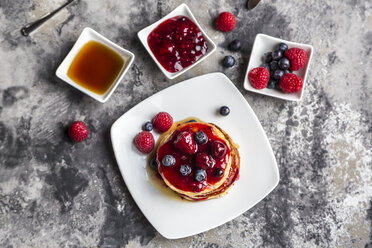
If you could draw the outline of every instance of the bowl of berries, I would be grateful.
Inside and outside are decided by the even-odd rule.
[[[303,95],[309,67],[313,53],[313,48],[311,45],[292,42],[273,37],[263,34],[257,34],[254,42],[244,82],[244,88],[249,91],[287,100],[300,101]]]

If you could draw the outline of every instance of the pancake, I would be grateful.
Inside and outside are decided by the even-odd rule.
[[[215,190],[204,195],[200,195],[191,197],[187,195],[180,195],[184,198],[193,201],[199,201],[209,199],[217,198],[222,196],[228,193],[228,191],[235,181],[239,180],[240,160],[240,156],[237,147],[237,145],[236,145],[232,147],[231,156],[231,166],[228,177],[226,179],[222,185]],[[231,143],[233,143],[230,137],[226,134],[220,129],[224,134],[226,138],[230,140]]]
[[[185,120],[174,124],[170,130],[159,137],[156,153],[156,158],[158,165],[158,171],[165,184],[171,189],[187,200],[197,201],[215,198],[226,194],[228,190],[239,177],[240,161],[238,147],[232,140],[226,132],[214,124],[202,122],[194,117],[191,123],[189,118]],[[165,155],[170,155],[175,158],[175,163],[169,166],[163,165],[163,159]],[[195,135],[198,131],[202,131],[207,137],[206,144],[198,142]],[[187,175],[180,172],[180,166],[188,166],[189,170]],[[199,178],[200,171],[203,171],[205,178]],[[187,144],[188,149],[184,149],[184,146],[180,146],[178,143]],[[183,137],[187,137],[182,143]]]

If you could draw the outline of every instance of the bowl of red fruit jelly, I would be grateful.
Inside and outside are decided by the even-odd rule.
[[[180,71],[194,63],[207,53],[208,49],[207,43],[201,31],[190,19],[185,16],[180,15],[168,19],[162,23],[151,32],[147,40],[151,51],[159,62],[167,71],[172,73]]]
[[[140,31],[138,35],[142,43],[148,51],[158,66],[167,77],[172,79],[180,75],[200,62],[216,50],[216,46],[205,33],[197,22],[195,18],[186,4],[182,4],[169,14],[150,26]]]

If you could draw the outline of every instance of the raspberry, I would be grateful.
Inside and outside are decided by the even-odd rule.
[[[297,48],[290,48],[285,52],[284,56],[288,58],[291,62],[291,64],[290,68],[292,71],[296,71],[300,69],[304,66],[308,59],[306,53],[303,49]]]
[[[71,139],[76,142],[80,142],[85,140],[87,137],[89,133],[89,131],[84,122],[80,121],[74,121],[70,126],[68,130],[68,134]]]
[[[215,24],[217,29],[223,32],[228,32],[233,30],[235,26],[236,22],[236,20],[233,14],[229,12],[224,12],[220,13],[216,20],[216,22]]]
[[[190,132],[184,131],[179,134],[174,142],[175,148],[176,146],[179,150],[188,154],[195,154],[196,152],[196,145],[193,138],[192,134]]]
[[[303,81],[300,77],[296,75],[291,73],[288,73],[281,77],[281,78],[279,82],[279,86],[282,90],[283,92],[290,93],[296,92],[302,89],[303,85]]]
[[[270,77],[270,74],[268,70],[264,67],[258,67],[251,70],[248,75],[248,78],[252,87],[256,88],[257,89],[262,89],[266,87]]]
[[[169,114],[165,112],[160,112],[154,117],[153,121],[153,125],[158,131],[163,132],[167,131],[172,125],[173,123],[173,119],[170,114]]]
[[[146,131],[142,131],[136,136],[134,142],[138,150],[143,153],[146,154],[150,153],[153,150],[155,142],[153,135],[150,132]]]

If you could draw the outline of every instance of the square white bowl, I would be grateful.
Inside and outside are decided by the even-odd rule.
[[[182,238],[203,232],[223,224],[235,218],[252,207],[264,198],[276,187],[279,181],[279,174],[277,164],[269,142],[259,121],[248,103],[231,81],[223,73],[211,73],[187,80],[172,86],[153,95],[135,106],[115,121],[111,128],[111,139],[115,156],[124,181],[133,198],[144,215],[160,234],[169,239]],[[165,111],[171,114],[175,122],[190,117],[197,117],[204,121],[216,124],[229,134],[233,141],[239,145],[240,160],[240,177],[231,188],[227,195],[220,198],[197,202],[183,200],[171,190],[163,186],[155,187],[155,180],[160,181],[158,177],[154,179],[146,164],[146,156],[140,153],[133,144],[134,137],[141,131],[142,123],[152,119],[159,111]],[[231,111],[228,116],[222,116],[216,112],[223,105],[228,105]],[[207,100],[203,94],[195,94],[195,90],[208,93]],[[156,132],[152,132],[156,141],[159,136]]]
[[[68,54],[58,68],[56,72],[56,76],[82,92],[88,95],[98,101],[102,102],[102,103],[106,102],[115,90],[127,71],[130,67],[134,60],[135,56],[133,53],[119,46],[92,29],[86,26],[82,32],[72,48]],[[124,64],[116,78],[113,82],[108,90],[104,94],[100,95],[93,92],[81,86],[74,81],[68,77],[67,73],[70,66],[72,62],[77,54],[85,44],[90,41],[95,41],[107,46],[114,51],[123,58]]]
[[[195,18],[191,11],[187,5],[183,3],[167,15],[162,18],[156,22],[138,32],[138,37],[143,45],[146,49],[157,65],[164,74],[164,75],[170,79],[174,79],[185,72],[204,60],[211,54],[216,50],[216,45],[208,36],[199,24]],[[166,20],[173,17],[177,16],[182,15],[187,17],[196,24],[202,33],[208,45],[208,49],[207,53],[203,56],[196,62],[185,68],[180,71],[172,73],[167,71],[159,62],[154,55],[149,46],[147,40],[150,33],[160,24]]]
[[[246,90],[261,94],[279,98],[287,100],[298,101],[302,99],[306,84],[306,81],[310,63],[312,58],[313,52],[313,48],[311,45],[293,42],[273,37],[263,34],[257,34],[254,42],[249,62],[244,80],[244,87]],[[276,50],[279,43],[283,42],[287,44],[289,48],[295,47],[303,49],[306,53],[308,57],[307,63],[300,70],[292,72],[297,75],[303,79],[303,88],[299,92],[291,93],[284,93],[275,89],[270,89],[266,88],[259,90],[252,87],[248,79],[248,74],[252,69],[260,66],[264,63],[263,58],[264,54],[268,52]]]

